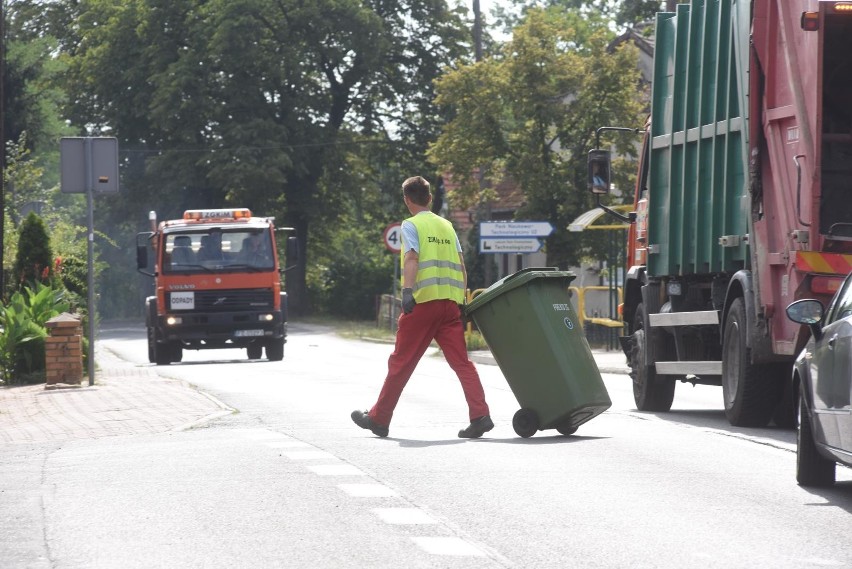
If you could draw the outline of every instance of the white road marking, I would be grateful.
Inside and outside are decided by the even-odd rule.
[[[304,442],[293,440],[288,441],[282,441],[264,443],[269,447],[272,448],[301,448],[308,447],[312,446]]]
[[[419,546],[428,553],[438,555],[486,557],[485,553],[474,545],[460,538],[454,537],[413,537],[412,540]]]
[[[324,476],[334,476],[357,475],[363,476],[365,474],[360,470],[352,465],[344,464],[328,464],[326,465],[318,465],[308,466],[307,468],[319,475]]]
[[[339,484],[338,487],[351,496],[356,497],[395,497],[399,495],[397,491],[380,484]]]
[[[374,508],[372,511],[378,515],[385,523],[396,525],[423,524],[433,524],[438,522],[422,510],[418,508]]]
[[[332,454],[325,451],[317,450],[303,450],[299,451],[287,451],[283,452],[283,455],[290,459],[295,460],[324,459],[331,459],[336,458]]]
[[[272,431],[253,431],[246,434],[246,438],[254,440],[261,440],[275,438],[290,438],[283,434]]]

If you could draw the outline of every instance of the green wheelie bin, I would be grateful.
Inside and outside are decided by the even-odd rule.
[[[530,437],[540,430],[553,429],[564,435],[573,434],[579,426],[611,407],[611,401],[578,319],[571,304],[568,287],[575,277],[574,273],[548,268],[527,268],[501,279],[477,296],[466,306],[465,313],[473,321],[485,340],[521,407],[513,419],[513,428],[520,437]]]

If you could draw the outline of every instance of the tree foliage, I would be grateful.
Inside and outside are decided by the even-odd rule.
[[[321,0],[307,3],[295,0],[129,0],[119,3],[108,0],[90,0],[81,3],[77,29],[83,40],[70,58],[69,91],[78,94],[71,106],[73,123],[99,133],[116,133],[123,151],[127,196],[119,203],[108,204],[112,219],[144,219],[144,211],[157,210],[166,219],[188,208],[246,205],[263,215],[273,215],[296,230],[302,248],[299,268],[287,277],[295,313],[307,310],[305,270],[310,229],[318,222],[333,222],[361,189],[334,173],[349,170],[353,148],[378,155],[381,145],[410,156],[402,162],[423,164],[422,153],[439,126],[432,100],[432,81],[446,64],[464,53],[466,40],[459,13],[448,9],[445,1]],[[322,181],[343,179],[340,185],[325,187]]]
[[[626,45],[611,51],[608,46],[612,38],[605,21],[574,11],[553,8],[529,10],[500,54],[472,65],[461,66],[438,79],[437,102],[453,113],[436,143],[430,149],[430,157],[461,186],[450,195],[454,206],[467,207],[492,198],[488,188],[505,176],[518,183],[527,201],[515,217],[550,221],[558,229],[548,240],[548,260],[561,266],[576,263],[582,253],[579,242],[564,230],[575,217],[593,205],[586,189],[586,153],[593,146],[596,127],[611,125],[640,126],[640,102],[637,96],[638,74],[636,49]],[[635,140],[614,140],[622,153],[631,153]]]

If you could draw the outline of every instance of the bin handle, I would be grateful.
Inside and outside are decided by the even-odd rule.
[[[524,273],[534,271],[555,271],[559,269],[556,267],[527,267],[529,268],[524,268],[510,275],[506,278],[504,282],[507,282]]]

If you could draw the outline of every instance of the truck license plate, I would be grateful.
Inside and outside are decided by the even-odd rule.
[[[238,330],[234,333],[236,337],[245,337],[264,336],[264,331],[262,330]]]
[[[170,298],[170,310],[194,310],[194,292],[172,292]]]

